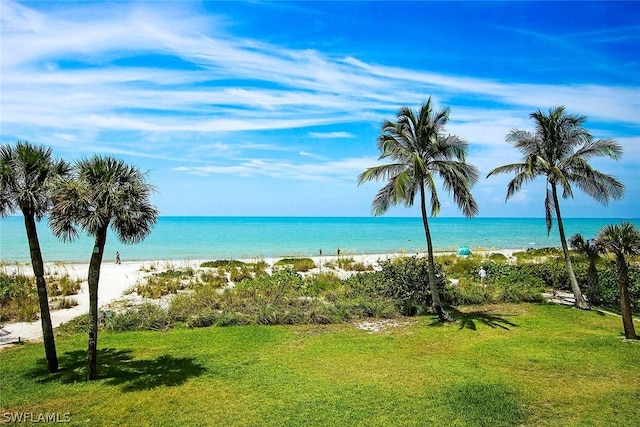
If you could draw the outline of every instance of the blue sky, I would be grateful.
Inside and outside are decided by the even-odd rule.
[[[595,159],[592,165],[619,178],[626,186],[626,197],[605,207],[579,193],[562,204],[565,217],[640,217],[639,181],[640,151],[640,2],[264,2],[137,1],[133,2],[18,2],[1,0],[1,143],[25,140],[53,147],[56,155],[72,161],[95,153],[112,154],[149,171],[149,180],[159,188],[153,200],[163,215],[369,216],[371,200],[383,183],[369,183],[358,187],[356,176],[366,168],[378,164],[376,141],[383,120],[393,118],[401,105],[417,108],[431,95],[438,106],[451,108],[447,131],[469,141],[468,161],[479,167],[482,177],[473,189],[482,216],[544,216],[544,183],[531,183],[505,205],[507,175],[484,179],[491,168],[519,160],[519,154],[503,138],[512,128],[532,130],[530,112],[564,104],[569,112],[588,116],[587,128],[598,138],[615,138],[626,150],[621,161]],[[442,216],[461,216],[442,188]],[[388,216],[420,216],[417,208],[393,207]]]

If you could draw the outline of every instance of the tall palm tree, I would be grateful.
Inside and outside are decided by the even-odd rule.
[[[146,175],[136,168],[110,156],[97,156],[79,161],[75,164],[72,178],[64,181],[53,191],[53,206],[50,217],[50,226],[55,235],[65,241],[70,241],[77,237],[79,228],[85,231],[95,239],[89,265],[88,282],[90,303],[89,314],[89,336],[87,360],[88,365],[87,380],[94,380],[97,376],[98,298],[98,287],[101,263],[109,227],[115,232],[119,240],[124,243],[137,243],[146,237],[157,220],[158,210],[149,202],[150,194],[154,191],[154,187],[146,182]]]
[[[596,266],[596,262],[600,257],[600,251],[595,241],[586,239],[580,234],[578,233],[570,237],[569,242],[570,247],[586,257],[590,263],[587,272],[587,286],[585,291],[590,302],[594,303],[598,303],[600,300],[598,289],[598,274]]]
[[[65,161],[53,159],[51,148],[33,145],[25,141],[19,141],[15,146],[5,145],[0,146],[0,216],[5,217],[19,210],[23,216],[29,245],[31,262],[36,282],[40,312],[40,316],[43,333],[43,340],[48,370],[55,373],[58,369],[58,363],[54,337],[49,308],[46,284],[44,273],[44,265],[37,232],[36,221],[40,221],[50,209],[50,192],[52,184],[55,180],[68,173],[70,167]]]
[[[505,139],[523,153],[522,162],[500,166],[492,170],[487,177],[501,173],[515,173],[515,177],[508,183],[506,201],[519,191],[524,184],[540,176],[546,177],[545,215],[548,234],[553,226],[553,215],[556,215],[561,243],[576,306],[582,309],[591,309],[583,297],[571,263],[559,204],[558,187],[562,189],[562,198],[573,197],[572,183],[596,200],[606,205],[612,199],[620,199],[624,193],[624,185],[612,176],[600,172],[591,167],[588,162],[589,158],[606,156],[617,160],[622,154],[622,147],[614,141],[609,139],[594,140],[592,136],[583,126],[586,120],[586,116],[566,114],[564,106],[552,108],[545,114],[539,110],[530,115],[535,122],[535,133],[519,130],[512,130]]]
[[[468,218],[477,214],[478,208],[470,189],[478,178],[478,169],[466,162],[467,142],[457,136],[444,134],[444,128],[449,118],[449,108],[434,111],[430,97],[417,113],[407,107],[402,107],[399,111],[395,122],[387,121],[383,123],[377,145],[380,152],[380,159],[390,159],[392,163],[369,168],[358,176],[359,183],[374,180],[387,180],[386,184],[379,190],[372,203],[372,214],[381,216],[390,206],[401,204],[411,208],[418,193],[427,245],[428,267],[428,278],[432,299],[433,308],[441,321],[455,321],[443,308],[437,284],[432,241],[427,212],[426,202],[429,197],[430,213],[433,218],[439,214],[441,206],[437,191],[436,178],[441,179],[443,187],[452,195],[457,205]]]
[[[626,339],[637,339],[632,317],[628,289],[629,280],[628,269],[628,264],[625,257],[640,255],[640,231],[631,222],[624,222],[618,225],[608,225],[601,229],[596,238],[597,241],[605,251],[615,254],[620,296],[620,305],[625,335]]]

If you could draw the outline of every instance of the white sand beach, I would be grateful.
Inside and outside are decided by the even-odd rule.
[[[135,261],[116,264],[111,261],[104,261],[101,268],[99,285],[98,302],[100,307],[104,307],[124,298],[126,291],[130,289],[147,275],[151,274],[150,269],[155,273],[173,269],[190,267],[197,268],[204,260],[191,260],[173,261],[159,260],[157,261]],[[45,269],[46,273],[61,272],[68,274],[71,278],[83,280],[78,294],[71,297],[77,299],[78,305],[69,309],[51,310],[51,319],[54,328],[78,316],[88,313],[89,309],[89,298],[87,285],[88,263],[83,264],[73,263],[45,263]],[[0,327],[0,346],[26,340],[38,340],[42,338],[42,329],[40,320],[33,322],[6,323]],[[415,254],[391,253],[393,254],[344,254],[343,257],[352,257],[355,262],[360,262],[366,265],[376,266],[379,261],[404,256],[410,256]],[[8,265],[4,267],[5,272],[10,273],[17,270],[24,274],[33,274],[30,264]],[[318,267],[337,259],[337,255],[312,257]],[[492,250],[490,251],[474,251],[475,254],[488,255],[492,253],[501,253],[509,258],[515,250]],[[270,267],[281,258],[265,258],[264,260]],[[255,262],[255,260],[247,259],[244,262]],[[319,271],[319,267],[311,272]]]

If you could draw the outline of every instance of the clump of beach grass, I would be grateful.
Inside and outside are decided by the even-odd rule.
[[[285,258],[275,261],[274,268],[291,268],[296,271],[301,272],[306,272],[312,269],[317,267],[314,261],[310,258]]]

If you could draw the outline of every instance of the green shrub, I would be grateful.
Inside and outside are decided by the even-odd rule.
[[[540,302],[544,301],[542,293],[546,286],[545,281],[533,274],[529,269],[516,268],[511,270],[509,274],[500,278],[496,282],[498,287],[499,295],[498,300],[505,302]]]
[[[285,268],[290,267],[299,272],[306,272],[316,267],[315,263],[312,259],[308,258],[284,258],[279,260],[274,264],[274,268]]]
[[[469,256],[467,257],[456,257],[455,261],[448,264],[444,270],[446,274],[452,278],[458,278],[456,279],[467,278],[472,278],[476,277],[481,265],[481,260],[474,256]]]
[[[77,294],[83,281],[79,279],[72,279],[68,273],[61,274],[58,270],[54,270],[53,273],[47,274],[45,278],[48,296],[52,297],[59,296],[68,296]]]
[[[335,301],[336,308],[339,310],[341,318],[345,321],[355,318],[373,317],[376,318],[392,318],[400,316],[400,305],[390,298],[378,296],[377,297],[357,296],[352,296],[347,298],[342,298]]]
[[[231,268],[230,273],[230,280],[235,283],[241,282],[241,281],[253,278],[253,274],[246,265],[238,268]]]
[[[245,280],[238,284],[234,289],[239,293],[245,296],[249,296],[257,302],[271,304],[275,304],[280,300],[295,297],[297,291],[301,289],[304,283],[302,277],[290,267],[275,271],[273,275],[269,276],[257,276],[251,279]]]
[[[7,274],[0,271],[0,322],[13,321],[21,321],[28,322],[37,320],[39,317],[39,306],[35,281],[33,277],[20,274]]]
[[[500,253],[491,253],[488,257],[488,259],[494,262],[505,262],[507,261],[507,257],[504,254]]]
[[[494,295],[496,291],[495,285],[488,285],[484,286],[477,282],[467,279],[460,279],[458,283],[454,285],[447,286],[444,296],[444,300],[449,304],[454,306],[463,305],[477,305],[489,303],[494,301]]]
[[[615,266],[612,261],[607,267],[598,270],[598,291],[603,304],[619,305],[619,291],[618,278]],[[631,303],[636,308],[640,307],[640,266],[634,265],[629,265],[629,283],[628,290]]]
[[[169,329],[173,323],[168,315],[166,310],[152,303],[147,303],[132,308],[122,313],[118,313],[104,321],[104,325],[107,330],[116,331],[139,330],[152,330],[163,331]]]
[[[200,264],[200,267],[218,268],[219,267],[241,267],[245,265],[245,263],[241,261],[235,260],[216,260],[214,261],[207,261]]]
[[[216,272],[206,270],[200,272],[199,278],[203,285],[207,286],[218,287],[225,287],[228,283],[227,277]]]
[[[403,257],[392,260],[382,261],[380,275],[383,296],[389,297],[395,300],[400,304],[401,310],[405,315],[414,315],[427,312],[431,304],[431,298],[428,280],[428,262],[427,258],[420,258],[415,257]],[[445,278],[440,264],[435,264],[436,270],[437,286],[442,290],[445,284]]]
[[[303,296],[317,296],[337,289],[342,286],[342,281],[334,272],[324,272],[305,277],[301,292]]]
[[[513,256],[517,258],[518,262],[523,261],[529,261],[537,259],[551,256],[552,257],[563,257],[562,248],[552,247],[546,247],[542,248],[530,249],[526,251],[514,252]]]

